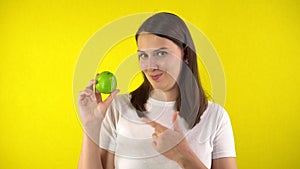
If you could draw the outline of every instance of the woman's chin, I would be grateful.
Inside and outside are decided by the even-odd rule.
[[[175,84],[173,85],[166,85],[156,84],[152,84],[152,86],[155,91],[159,91],[164,92],[171,91],[171,90],[176,88]]]

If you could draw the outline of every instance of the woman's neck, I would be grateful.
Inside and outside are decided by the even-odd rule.
[[[178,89],[173,88],[173,89],[167,91],[163,91],[158,89],[153,89],[150,94],[150,96],[154,99],[162,101],[176,101],[178,96]]]

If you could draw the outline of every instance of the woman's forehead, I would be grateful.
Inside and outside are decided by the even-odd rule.
[[[147,33],[143,33],[139,35],[137,41],[138,43],[138,47],[140,51],[152,49],[152,50],[164,48],[165,49],[172,49],[178,47],[175,43],[170,40],[166,38],[161,37],[153,34]]]

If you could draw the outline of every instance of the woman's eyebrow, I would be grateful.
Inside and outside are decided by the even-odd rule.
[[[162,47],[154,50],[152,51],[155,52],[160,50],[169,49],[166,47]],[[140,50],[136,50],[139,52],[145,52],[147,51]]]

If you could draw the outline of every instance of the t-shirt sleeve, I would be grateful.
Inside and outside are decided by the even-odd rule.
[[[215,137],[214,136],[213,145],[213,149],[212,158],[215,159],[225,157],[236,157],[235,145],[234,141],[234,137],[232,127],[229,116],[227,112],[224,108],[221,107],[219,116],[218,121],[219,121],[218,124]]]
[[[106,113],[106,115],[102,123],[101,129],[100,132],[100,141],[99,145],[100,147],[109,151],[115,152],[116,144],[116,139],[117,135],[116,133],[117,113],[115,109],[115,102],[113,101],[111,105],[109,107]]]

